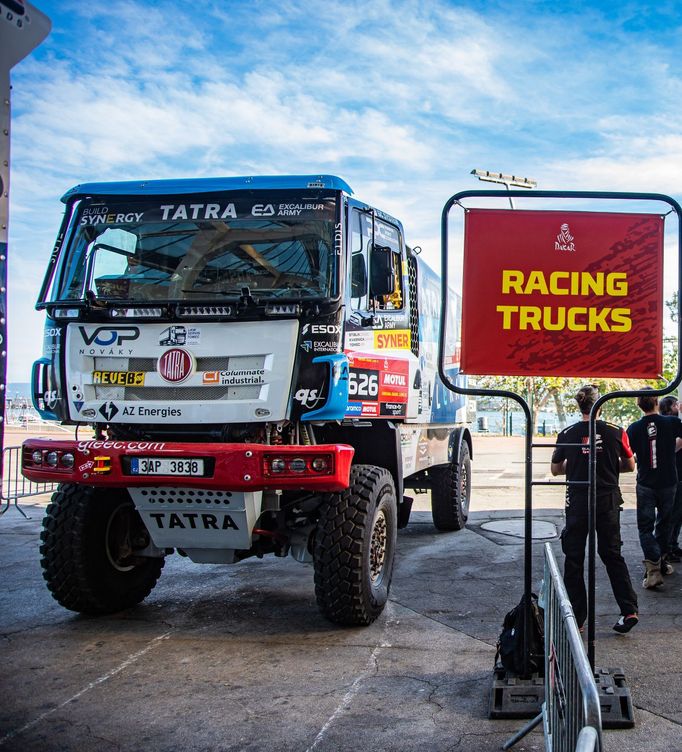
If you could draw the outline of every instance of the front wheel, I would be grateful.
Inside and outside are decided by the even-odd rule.
[[[458,456],[453,456],[451,462],[446,466],[434,468],[430,472],[432,479],[431,500],[433,521],[436,528],[442,531],[456,531],[464,528],[468,517],[471,491],[471,463],[468,445],[466,441],[462,440]]]
[[[397,533],[397,507],[395,489],[391,474],[385,469],[369,465],[356,465],[351,468],[349,488],[337,494],[331,494],[322,505],[314,543],[315,590],[319,609],[332,622],[343,625],[369,625],[380,615],[387,601],[391,582]]]
[[[136,605],[150,593],[157,581],[164,565],[164,558],[139,557],[135,552],[144,548],[150,543],[148,533],[125,489],[100,489],[63,483],[53,495],[44,517],[40,551],[44,578],[54,598],[65,608],[87,614],[101,614],[112,613]]]

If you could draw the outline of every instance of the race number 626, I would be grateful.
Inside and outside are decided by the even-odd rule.
[[[378,373],[377,372],[358,369],[356,370],[351,370],[349,374],[349,395],[362,398],[374,398],[378,395],[379,387]]]

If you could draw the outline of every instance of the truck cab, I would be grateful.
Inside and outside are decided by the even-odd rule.
[[[435,526],[445,530],[459,530],[466,522],[470,489],[471,436],[463,422],[463,398],[445,389],[437,374],[440,280],[406,243],[400,221],[355,199],[349,186],[337,176],[317,175],[83,184],[65,193],[66,211],[37,306],[47,312],[43,356],[33,365],[33,400],[42,417],[94,429],[92,440],[28,440],[23,449],[23,473],[32,480],[62,482],[48,510],[42,551],[48,586],[61,604],[76,611],[105,612],[138,602],[152,589],[167,555],[175,551],[197,562],[233,563],[249,556],[288,555],[314,564],[317,601],[324,615],[340,624],[368,624],[381,613],[389,592],[398,527],[408,524],[411,502],[406,489],[431,489]],[[81,535],[86,540],[102,528],[109,531],[99,555],[120,587],[106,596],[99,581],[65,590],[64,573],[52,574],[55,558],[65,554],[54,520],[96,519]],[[448,368],[458,373],[457,307],[447,325]],[[70,577],[77,582],[76,572],[93,564],[82,559]],[[89,545],[78,556],[94,556]]]

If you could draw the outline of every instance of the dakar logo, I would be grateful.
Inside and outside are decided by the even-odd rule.
[[[555,250],[575,252],[574,238],[570,233],[568,223],[563,223],[561,226],[560,231],[555,242]]]

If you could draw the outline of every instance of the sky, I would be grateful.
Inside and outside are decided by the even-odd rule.
[[[469,174],[475,168],[532,177],[541,189],[658,192],[682,201],[682,39],[679,6],[674,2],[582,2],[395,0],[284,0],[280,2],[254,0],[194,3],[123,0],[33,0],[54,25],[46,41],[12,71],[12,142],[9,243],[8,382],[29,381],[31,362],[41,355],[43,315],[33,309],[62,213],[61,194],[78,182],[203,176],[329,173],[344,177],[359,198],[401,219],[408,244],[422,246],[426,259],[438,265],[440,216],[446,199],[459,191],[486,187]]]

